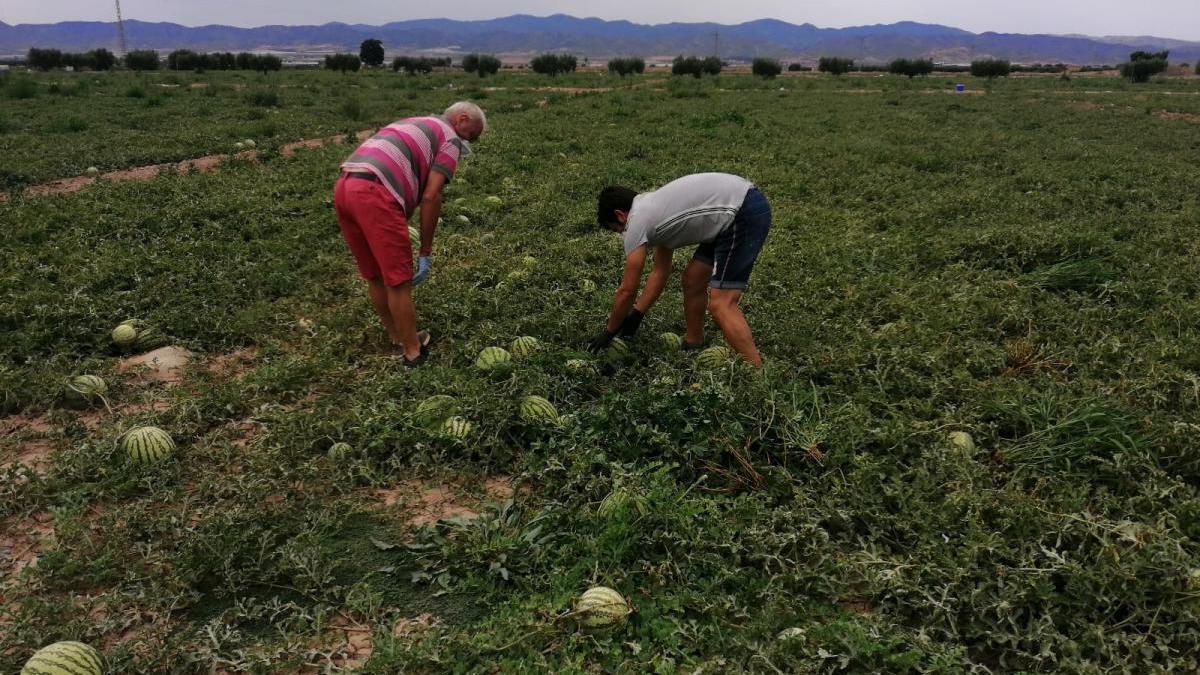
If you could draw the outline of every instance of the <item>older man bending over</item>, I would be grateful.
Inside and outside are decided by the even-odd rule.
[[[340,166],[342,172],[336,184],[334,202],[342,234],[356,260],[361,276],[366,279],[372,304],[390,338],[393,356],[402,357],[406,366],[415,367],[428,360],[429,331],[418,331],[411,289],[428,278],[434,234],[441,211],[444,187],[453,177],[460,159],[470,152],[468,142],[476,140],[487,127],[485,112],[473,103],[463,101],[451,105],[443,115],[408,118],[386,126],[360,146]],[[420,206],[420,245],[417,271],[413,271],[413,255],[407,219]]]

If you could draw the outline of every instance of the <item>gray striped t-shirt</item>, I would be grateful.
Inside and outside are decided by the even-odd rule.
[[[732,222],[753,184],[745,179],[734,175],[722,173],[701,173],[682,177],[663,186],[657,190],[637,195],[629,212],[624,235],[624,247],[627,256],[642,245],[675,249],[712,241]]]

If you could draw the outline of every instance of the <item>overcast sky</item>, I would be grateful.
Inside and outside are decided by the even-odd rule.
[[[124,17],[148,21],[168,21],[191,25],[220,24],[247,26],[274,24],[318,24],[333,21],[377,24],[413,18],[446,17],[464,19],[492,18],[517,13],[544,15],[559,13],[649,23],[707,21],[738,23],[758,18],[776,18],[796,23],[808,22],[827,28],[908,20],[949,25],[973,31],[1106,35],[1150,35],[1200,41],[1200,0],[967,0],[879,0],[855,4],[834,0],[738,0],[676,0],[668,2],[647,2],[643,0],[610,0],[604,3],[580,0],[523,0],[517,3],[492,0],[460,0],[450,5],[380,0],[356,0],[348,3],[318,0],[122,0]],[[114,10],[112,0],[0,0],[0,20],[9,23],[43,23],[67,20],[113,20]]]

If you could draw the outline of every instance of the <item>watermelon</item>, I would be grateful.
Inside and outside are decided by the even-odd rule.
[[[86,374],[72,378],[68,383],[66,389],[66,398],[73,402],[83,404],[91,403],[100,399],[107,393],[107,386],[104,380],[97,375]]]
[[[114,345],[121,348],[127,348],[133,345],[137,337],[138,332],[134,325],[127,323],[122,323],[113,329],[111,333],[111,338]]]
[[[434,395],[423,400],[416,408],[415,415],[418,422],[425,425],[439,424],[456,411],[457,407],[456,399],[447,395]]]
[[[331,461],[338,462],[344,460],[353,453],[353,449],[351,445],[345,442],[336,442],[328,450],[328,456]]]
[[[607,518],[613,518],[624,514],[630,511],[635,511],[640,515],[645,515],[649,509],[645,499],[640,495],[624,488],[618,487],[602,500],[597,513]]]
[[[482,350],[478,356],[476,362],[476,366],[481,369],[488,370],[509,362],[512,360],[511,354],[506,350],[501,347],[492,346]]]
[[[540,343],[536,338],[529,336],[523,336],[514,339],[510,346],[510,350],[513,356],[517,358],[525,358],[533,354],[540,349]]]
[[[522,420],[528,423],[554,424],[560,420],[560,415],[552,403],[541,396],[531,395],[522,399],[520,406],[520,415]]]
[[[419,228],[410,225],[408,229],[410,240],[413,245],[419,247],[420,243],[421,234]]]
[[[577,601],[575,607],[575,613],[578,623],[582,626],[588,628],[608,628],[623,622],[632,611],[628,602],[620,593],[610,588],[602,586],[598,586],[588,589]]]
[[[98,168],[94,166],[89,166],[86,170],[86,175],[93,178],[99,176],[100,173]]]
[[[594,292],[597,287],[594,281],[590,279],[584,279],[580,281],[580,288],[583,292],[588,293]]]
[[[471,422],[462,417],[455,416],[447,419],[442,426],[442,433],[446,436],[458,440],[462,440],[468,437],[473,430],[473,426]]]
[[[167,342],[166,337],[159,331],[152,327],[147,327],[137,331],[137,335],[132,346],[135,351],[144,352],[164,346]]]
[[[727,365],[733,356],[733,352],[725,346],[714,346],[701,351],[696,360],[696,365],[704,369],[716,369]]]
[[[524,269],[511,270],[513,271],[508,273],[506,278],[510,281],[520,281],[525,279],[529,276],[528,270]]]
[[[565,362],[566,367],[572,370],[584,370],[590,368],[592,364],[588,361],[583,359],[571,359]]]
[[[160,461],[172,453],[176,448],[174,441],[168,433],[157,427],[148,426],[136,428],[126,433],[119,441],[120,447],[136,464],[151,464]]]
[[[625,355],[628,351],[628,345],[620,338],[614,337],[606,351],[606,355],[613,358],[618,358]]]
[[[485,233],[481,235],[479,240],[481,244],[489,244],[495,241],[495,235],[492,233]]]
[[[245,149],[245,145],[244,143],[239,141],[234,144],[235,150],[240,151],[244,150]]]
[[[970,434],[962,431],[954,431],[947,436],[952,445],[966,453],[972,453],[975,449],[975,444],[973,439]]]
[[[528,267],[532,267],[536,266],[538,261],[535,257],[527,255],[523,257],[521,261],[523,266]]]
[[[503,206],[503,200],[499,196],[491,195],[486,197],[485,201],[488,205],[493,206]]]
[[[256,148],[256,142],[251,139],[246,139],[243,143],[246,148],[252,149]]]
[[[682,338],[677,334],[670,332],[664,332],[659,336],[662,344],[667,351],[679,351],[682,347]]]
[[[21,675],[102,675],[104,668],[103,660],[99,652],[87,644],[71,641],[63,641],[46,646],[34,653],[21,670]]]
[[[467,225],[471,224],[469,217],[465,215],[458,215],[456,219],[462,224]]]

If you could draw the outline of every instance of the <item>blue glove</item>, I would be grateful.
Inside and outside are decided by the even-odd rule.
[[[415,286],[419,285],[426,280],[430,272],[430,258],[427,256],[420,256],[418,259],[418,269],[412,280],[413,285]]]

